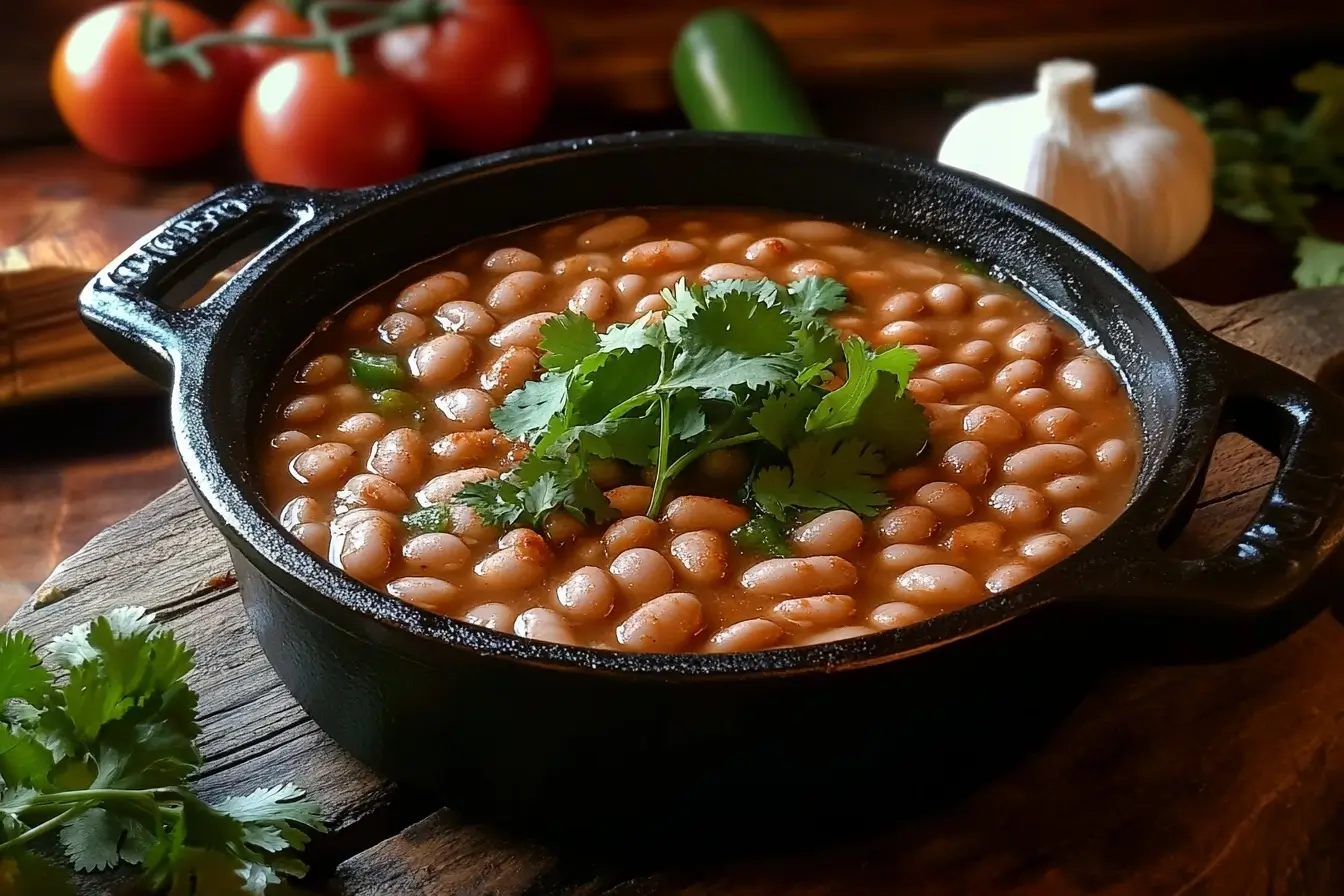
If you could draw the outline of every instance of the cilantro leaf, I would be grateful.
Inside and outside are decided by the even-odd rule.
[[[654,398],[650,391],[658,380],[662,362],[662,353],[659,347],[648,346],[632,351],[624,351],[603,356],[603,363],[582,377],[582,382],[571,391],[568,425],[581,425],[604,421],[612,411],[638,396],[646,395],[650,401]]]
[[[1296,255],[1299,262],[1293,273],[1294,283],[1303,288],[1344,285],[1344,243],[1313,236],[1304,236],[1298,241]]]
[[[663,320],[668,338],[674,340],[679,339],[681,331],[695,316],[703,306],[705,301],[705,288],[698,284],[688,284],[685,278],[680,278],[672,288],[664,288],[660,294],[669,307]]]
[[[497,478],[469,484],[456,494],[452,503],[472,508],[488,526],[509,527],[521,525],[536,529],[551,510],[562,509],[579,518],[590,517],[600,523],[614,517],[614,512],[600,489],[593,483],[580,459],[575,454],[564,458],[546,457],[534,453],[512,470]]]
[[[766,440],[780,450],[786,449],[801,439],[805,432],[806,420],[824,397],[815,389],[803,390],[797,388],[769,395],[762,403],[760,409],[749,417],[750,424],[764,436]]]
[[[922,408],[908,395],[899,393],[895,377],[883,374],[861,409],[857,420],[844,432],[871,444],[881,452],[889,467],[903,467],[914,462],[928,443],[929,421]]]
[[[783,521],[789,521],[797,509],[825,510],[847,508],[862,516],[873,516],[889,502],[880,478],[887,466],[876,448],[858,439],[841,439],[832,434],[808,438],[788,451],[789,466],[772,466],[759,471],[752,485],[752,495],[765,513]]]
[[[746,357],[757,357],[787,354],[793,347],[792,337],[797,325],[782,308],[761,303],[748,293],[734,292],[708,300],[688,324],[680,339],[688,349],[717,349]]]
[[[657,448],[659,439],[658,421],[650,416],[628,417],[571,427],[558,435],[554,441],[541,443],[548,455],[563,456],[572,450],[579,449],[592,457],[623,460],[636,465],[648,465]]]
[[[746,523],[731,531],[731,538],[738,549],[747,554],[763,554],[770,557],[781,558],[791,556],[792,552],[780,521],[773,516],[755,515]]]
[[[546,321],[540,328],[541,338],[538,345],[543,352],[541,359],[542,366],[548,370],[567,371],[579,365],[584,359],[598,351],[599,341],[596,327],[590,318],[567,309],[566,311]]]
[[[664,325],[660,322],[653,319],[651,315],[646,315],[629,324],[612,325],[598,338],[599,350],[606,352],[626,351],[632,352],[647,346],[660,346],[666,341],[667,335]]]
[[[77,871],[85,872],[106,870],[116,866],[121,860],[120,845],[129,828],[126,820],[101,808],[92,808],[60,829],[60,840],[68,857]]]
[[[0,632],[0,709],[4,708],[6,701],[18,699],[33,704],[44,704],[51,694],[51,676],[43,666],[35,650],[33,640],[21,632],[15,631]]]
[[[836,331],[823,321],[812,321],[799,328],[794,337],[794,352],[803,371],[796,378],[797,382],[804,385],[819,380],[829,379],[829,371],[842,357],[841,343]]]
[[[684,390],[674,394],[671,400],[671,413],[669,430],[672,438],[689,442],[708,430],[708,426],[704,408],[695,392]],[[658,433],[654,428],[653,448],[657,447]],[[653,420],[649,418],[650,425]]]
[[[47,777],[54,767],[54,760],[51,753],[32,732],[22,727],[0,724],[0,783],[8,789],[22,786],[44,788]]]
[[[785,302],[786,307],[799,321],[811,321],[820,319],[823,315],[843,309],[847,303],[845,285],[832,278],[812,275],[795,281],[789,285]]]
[[[853,425],[878,383],[879,376],[885,373],[896,378],[898,396],[903,393],[912,372],[918,364],[919,356],[914,352],[901,346],[893,346],[879,353],[873,353],[862,340],[856,337],[846,340],[843,346],[848,377],[844,384],[826,395],[807,421],[807,431],[812,432],[836,431]]]
[[[568,394],[568,378],[556,373],[547,373],[537,380],[527,382],[522,388],[510,393],[502,404],[491,413],[491,420],[502,434],[515,441],[533,442],[547,429],[552,419],[564,411]]]
[[[292,784],[284,784],[255,790],[246,796],[229,797],[214,804],[216,810],[241,822],[266,822],[283,821],[301,824],[318,831],[324,830],[320,808],[317,803],[306,799],[304,791]]]
[[[44,857],[32,852],[20,851],[12,855],[0,855],[0,892],[10,896],[77,896],[74,884],[69,874]]]
[[[730,294],[738,293],[750,296],[757,301],[769,305],[779,304],[780,298],[780,290],[778,285],[769,279],[752,280],[736,279],[726,279],[709,282],[704,288],[705,299],[724,297]]]

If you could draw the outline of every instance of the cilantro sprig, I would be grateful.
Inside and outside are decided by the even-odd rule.
[[[1251,109],[1239,100],[1223,100],[1209,104],[1197,98],[1186,101],[1210,135],[1215,152],[1214,199],[1221,210],[1244,220],[1271,228],[1280,239],[1295,243],[1298,264],[1292,275],[1297,286],[1308,287],[1344,284],[1344,244],[1318,234],[1306,212],[1326,194],[1344,191],[1344,66],[1322,62],[1294,78],[1296,88],[1317,97],[1307,114],[1296,117],[1279,108]]]
[[[50,644],[49,658],[64,671],[59,680],[43,664],[31,638],[18,631],[0,632],[0,892],[32,896],[63,896],[76,892],[67,872],[34,848],[58,842],[76,871],[101,871],[124,863],[142,866],[142,887],[149,892],[227,892],[259,896],[284,877],[301,877],[307,868],[292,855],[309,841],[309,832],[323,830],[319,807],[291,784],[259,789],[247,795],[206,803],[185,785],[203,761],[198,748],[197,696],[184,679],[194,667],[194,653],[142,608],[126,607],[76,627]]]
[[[897,345],[878,352],[856,337],[842,341],[825,316],[846,306],[844,285],[830,278],[808,277],[784,286],[769,280],[730,280],[701,285],[681,281],[661,293],[669,308],[599,332],[590,319],[568,311],[548,321],[541,330],[543,376],[510,395],[491,417],[502,434],[532,446],[528,459],[503,476],[466,485],[454,499],[494,526],[535,525],[556,509],[601,522],[614,514],[587,471],[597,459],[616,459],[653,470],[650,514],[659,513],[672,482],[696,460],[711,451],[741,446],[753,453],[753,470],[743,496],[763,513],[786,524],[823,509],[846,508],[871,516],[888,501],[880,479],[887,470],[911,462],[927,443],[928,420],[904,390],[919,356]],[[827,388],[843,361],[846,381],[833,390]]]

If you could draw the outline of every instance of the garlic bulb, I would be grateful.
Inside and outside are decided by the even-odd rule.
[[[1150,271],[1165,269],[1190,251],[1206,229],[1212,212],[1213,146],[1197,120],[1176,100],[1151,86],[1131,85],[1094,95],[1095,69],[1085,61],[1057,60],[1043,64],[1038,70],[1036,93],[985,102],[967,111],[946,134],[937,158],[942,163],[977,174],[1039,198],[1091,228]]]

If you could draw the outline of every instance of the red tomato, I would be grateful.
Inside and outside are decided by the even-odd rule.
[[[242,145],[251,172],[260,180],[317,188],[342,188],[372,185],[400,179],[417,171],[427,148],[421,112],[409,91],[367,58],[357,60],[356,72],[347,78],[339,73],[334,55],[323,52],[293,54],[273,64],[254,83],[245,102],[242,119]]]
[[[519,145],[535,131],[544,116],[552,93],[552,60],[546,38],[537,20],[515,0],[460,0],[454,11],[433,25],[414,25],[381,34],[376,46],[382,64],[415,91],[425,110],[434,146],[479,154]]]
[[[308,21],[293,12],[289,5],[281,0],[254,0],[241,9],[230,24],[230,29],[241,34],[288,37],[307,36],[311,29]],[[254,76],[264,70],[271,64],[292,53],[293,49],[255,44],[245,44],[238,47],[247,59]]]
[[[203,80],[185,63],[176,62],[156,69],[143,58],[139,37],[142,2],[121,2],[96,10],[77,21],[61,38],[53,58],[50,73],[52,95],[59,113],[78,141],[91,152],[117,163],[147,168],[178,164],[206,154],[224,142],[234,130],[245,83],[238,54],[220,46],[205,52],[214,69],[213,78]],[[156,0],[152,14],[165,20],[176,43],[219,28],[211,18],[172,0]]]

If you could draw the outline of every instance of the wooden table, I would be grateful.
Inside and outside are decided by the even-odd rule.
[[[115,605],[141,604],[154,610],[197,649],[205,766],[197,785],[209,796],[293,779],[325,806],[333,832],[313,843],[314,889],[342,896],[574,896],[890,894],[1204,894],[1279,893],[1326,896],[1344,891],[1344,868],[1337,859],[1344,837],[1344,626],[1325,613],[1290,638],[1248,658],[1220,664],[1114,669],[1022,761],[950,804],[828,847],[810,849],[791,836],[787,818],[773,835],[780,854],[706,862],[697,852],[680,862],[631,867],[627,857],[592,843],[581,852],[511,836],[383,781],[344,754],[298,708],[268,666],[248,628],[224,543],[181,484],[68,559],[12,621],[43,641]],[[1222,308],[1192,307],[1203,323],[1225,338],[1313,375],[1344,346],[1344,288],[1286,295]],[[1185,551],[1212,550],[1240,528],[1263,497],[1275,465],[1266,453],[1230,436],[1218,450],[1197,512],[1179,545]],[[120,877],[84,877],[84,894],[114,894]],[[1328,575],[1311,586],[1339,594]],[[828,787],[865,786],[859,782],[830,781]]]

